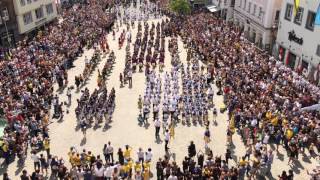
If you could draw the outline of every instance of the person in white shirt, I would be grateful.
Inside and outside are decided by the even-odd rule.
[[[155,128],[155,138],[158,139],[160,138],[159,132],[160,132],[161,123],[159,119],[157,117],[154,124]]]
[[[32,152],[31,157],[32,161],[33,159],[34,165],[34,170],[37,171],[35,170],[40,170],[40,159],[38,155],[37,156],[36,152]]]
[[[86,66],[89,65],[89,61],[86,55],[85,58],[85,64]]]
[[[95,179],[98,179],[103,178],[105,169],[104,168],[102,164],[101,163],[97,163],[94,167],[94,173]]]
[[[168,149],[168,145],[170,138],[169,130],[167,129],[165,132],[165,151],[168,152],[169,148]]]
[[[144,163],[144,153],[142,149],[143,148],[139,148],[138,153],[137,151],[138,161],[143,163],[142,164]]]
[[[147,162],[151,162],[153,154],[152,153],[152,149],[150,148],[148,148],[148,151],[146,153],[146,160]]]
[[[113,155],[114,150],[112,146],[110,141],[109,141],[107,146],[106,149],[108,162],[112,162],[113,164],[114,160]]]
[[[112,176],[112,174],[114,170],[113,166],[107,165],[107,167],[106,167],[104,172],[104,176],[107,180],[111,180]]]
[[[176,176],[171,173],[169,177],[168,176],[168,180],[178,180],[177,176]]]

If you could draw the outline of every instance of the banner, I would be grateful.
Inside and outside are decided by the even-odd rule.
[[[316,16],[315,21],[315,25],[320,25],[320,1],[319,3]]]

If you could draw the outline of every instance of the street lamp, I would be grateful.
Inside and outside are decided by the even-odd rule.
[[[4,10],[1,12],[0,13],[0,17],[4,23],[6,32],[6,37],[10,48],[11,46],[11,38],[10,38],[6,22],[7,21],[9,20],[8,14],[8,10],[6,10],[8,9]],[[2,14],[6,14],[6,16],[2,16]],[[0,6],[2,3],[3,2],[0,2]]]

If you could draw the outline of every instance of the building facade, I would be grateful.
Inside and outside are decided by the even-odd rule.
[[[273,47],[274,49],[276,40],[277,30],[282,2],[284,0],[236,0],[234,8],[234,22],[242,28],[244,32],[244,36],[250,41],[260,48],[267,51],[271,54]]]
[[[19,35],[15,13],[13,2],[12,0],[1,0],[0,3],[0,47],[9,47],[14,44],[15,44],[15,41]]]
[[[319,82],[319,75],[315,75],[316,70],[319,66],[320,60],[320,26],[315,26],[315,19],[317,11],[320,1],[312,0],[307,0],[301,1],[297,12],[294,11],[293,1],[289,0],[284,0],[282,7],[277,38],[277,44],[276,53],[278,58],[282,61],[289,67],[299,72],[309,79],[309,80]]]
[[[22,34],[27,33],[33,30],[38,27],[43,25],[53,20],[57,17],[57,10],[55,0],[12,0],[14,1],[14,5],[19,33]]]
[[[199,7],[203,7],[209,4],[210,2],[210,0],[189,0],[190,3],[192,7],[196,8]]]
[[[227,21],[233,21],[234,12],[234,8],[236,0],[212,0],[212,4],[216,6],[217,6],[218,10],[217,15],[221,18]]]

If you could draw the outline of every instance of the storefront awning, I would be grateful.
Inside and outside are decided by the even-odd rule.
[[[207,9],[211,12],[216,12],[220,10],[220,8],[214,5],[209,5],[211,6],[207,6]]]

